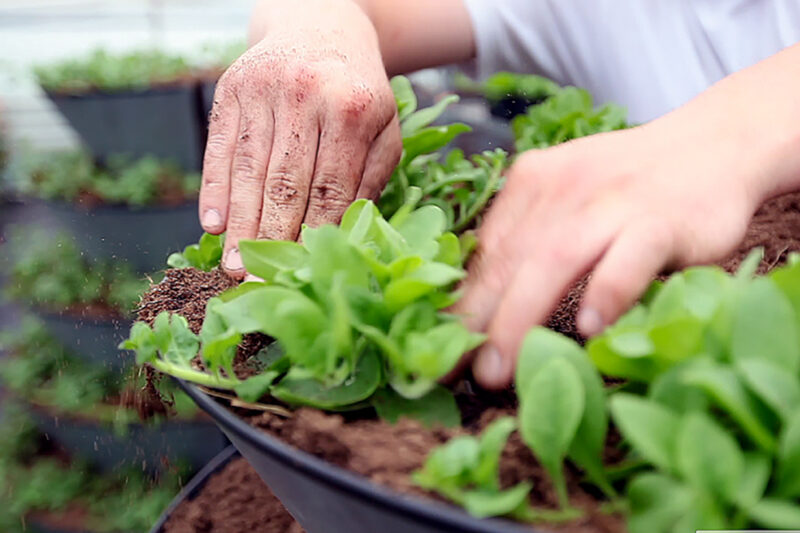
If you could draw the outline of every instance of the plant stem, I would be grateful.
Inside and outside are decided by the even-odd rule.
[[[233,389],[242,382],[236,378],[228,378],[212,375],[196,370],[179,366],[161,359],[155,359],[149,363],[158,370],[174,377],[212,388]]]
[[[423,196],[426,196],[430,194],[447,185],[459,183],[464,183],[473,182],[477,179],[473,176],[462,176],[456,175],[443,180],[437,181],[433,183],[424,189],[423,190]]]
[[[490,176],[483,191],[476,201],[461,220],[454,226],[453,231],[457,234],[464,230],[473,220],[477,216],[481,213],[488,202],[491,199],[500,180],[504,165],[500,160],[495,163]]]

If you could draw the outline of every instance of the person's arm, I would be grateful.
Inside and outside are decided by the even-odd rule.
[[[763,62],[724,79],[688,104],[642,127],[581,139],[549,150],[528,152],[520,156],[509,172],[507,182],[479,232],[479,253],[470,270],[460,308],[473,329],[488,332],[489,338],[472,365],[477,381],[488,388],[504,387],[511,381],[521,340],[529,327],[544,322],[568,287],[587,272],[593,270],[576,323],[585,336],[597,334],[629,308],[661,270],[720,260],[742,240],[750,218],[760,204],[775,195],[800,188],[800,45],[796,45]]]
[[[254,11],[250,32],[251,48],[220,78],[215,95],[204,162],[199,214],[203,228],[214,235],[227,231],[222,265],[234,277],[245,274],[238,248],[239,239],[296,239],[303,223],[313,226],[338,220],[355,197],[375,197],[380,193],[400,156],[401,142],[395,103],[386,74],[469,58],[474,52],[470,22],[461,0],[412,1],[374,0],[262,0]]]

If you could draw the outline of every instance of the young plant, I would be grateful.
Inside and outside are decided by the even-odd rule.
[[[500,458],[509,436],[517,428],[513,418],[506,417],[494,421],[484,431],[480,437],[466,436],[457,437],[432,451],[422,468],[414,473],[412,477],[415,483],[424,489],[436,492],[461,506],[471,514],[480,517],[511,515],[521,515],[529,505],[528,496],[532,487],[531,483],[525,482],[508,489],[501,489],[499,479],[499,466]]]
[[[489,201],[502,185],[501,175],[507,164],[507,154],[501,150],[488,151],[467,159],[461,150],[450,151],[441,162],[438,152],[459,135],[470,130],[468,126],[459,123],[441,126],[430,125],[441,115],[449,104],[459,100],[455,95],[444,98],[432,107],[417,110],[417,100],[409,81],[403,77],[396,77],[391,81],[397,103],[403,138],[403,154],[378,203],[379,210],[387,218],[391,217],[403,206],[415,206],[436,205],[446,213],[447,229],[459,233],[473,225]]]
[[[527,113],[516,117],[512,122],[517,152],[550,147],[570,140],[594,134],[627,128],[626,109],[613,104],[607,104],[598,108],[594,107],[591,95],[585,90],[572,87],[565,87],[540,104],[529,107]]]
[[[186,246],[183,252],[175,252],[168,257],[167,263],[170,267],[179,269],[183,268],[192,267],[208,272],[219,266],[222,256],[224,241],[224,235],[212,235],[205,232],[200,239],[199,243]]]
[[[468,331],[458,318],[441,311],[456,300],[452,285],[464,276],[459,238],[445,230],[446,217],[438,207],[427,206],[414,210],[409,206],[401,209],[387,222],[371,201],[359,200],[347,210],[340,225],[303,229],[302,244],[286,241],[244,241],[239,245],[246,269],[264,282],[250,282],[209,301],[201,334],[195,337],[182,317],[161,314],[152,327],[138,322],[123,347],[136,350],[139,362],[150,364],[167,373],[210,386],[233,389],[253,400],[267,393],[287,403],[333,409],[342,408],[368,401],[376,391],[387,386],[403,398],[417,401],[436,389],[436,381],[448,373],[465,352],[477,346],[484,338]],[[241,383],[233,372],[233,359],[243,335],[258,332],[275,338],[283,351],[271,353],[262,373]],[[204,371],[191,366],[200,344]]]
[[[574,341],[540,326],[530,331],[524,340],[519,356],[515,382],[519,403],[519,425],[523,439],[550,475],[563,510],[569,507],[567,489],[563,471],[564,460],[568,458],[583,469],[590,480],[612,497],[616,496],[605,476],[601,457],[605,444],[608,425],[608,417],[605,405],[606,398],[601,377],[581,347]]]

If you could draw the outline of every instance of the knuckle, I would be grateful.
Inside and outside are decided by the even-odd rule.
[[[232,175],[234,180],[247,183],[259,182],[263,180],[266,166],[265,162],[250,151],[239,151],[234,159],[232,166]]]
[[[384,118],[380,116],[380,110],[377,106],[376,97],[370,90],[363,86],[355,85],[345,91],[344,95],[340,97],[334,108],[335,118],[346,124],[352,126],[361,124],[368,118],[375,120]]]
[[[309,201],[312,204],[336,211],[342,210],[349,204],[350,200],[349,188],[343,183],[341,179],[337,179],[333,174],[322,174],[315,179],[311,187]]]
[[[205,157],[213,160],[224,157],[228,147],[227,136],[224,132],[217,132],[209,134],[206,147]]]
[[[268,199],[277,206],[290,208],[299,207],[303,200],[299,186],[300,181],[296,174],[289,170],[285,169],[279,169],[269,175],[267,180],[265,193]]]
[[[287,79],[289,83],[287,86],[287,95],[292,103],[303,104],[318,90],[320,82],[319,74],[315,69],[303,64],[297,64],[288,68],[287,75]]]

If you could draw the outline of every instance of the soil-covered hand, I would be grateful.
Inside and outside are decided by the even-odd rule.
[[[780,78],[788,69],[786,52],[780,65],[760,65],[727,79],[682,108],[642,127],[590,137],[551,149],[524,153],[509,171],[506,187],[499,195],[479,233],[479,251],[471,266],[460,307],[473,329],[488,332],[489,338],[474,360],[473,370],[478,382],[491,389],[510,383],[522,337],[532,325],[543,323],[571,284],[593,269],[576,322],[583,335],[595,335],[621,315],[662,270],[723,259],[741,241],[752,213],[768,197],[798,186],[800,175],[800,131],[795,124],[800,107],[787,83],[785,93],[770,99],[751,97],[763,90],[763,80],[772,74]]]
[[[337,221],[356,197],[374,197],[380,192],[401,154],[401,141],[395,102],[382,61],[376,33],[368,18],[354,4],[339,1],[337,10],[322,17],[310,3],[301,18],[290,5],[279,22],[273,15],[269,31],[224,73],[216,89],[204,162],[200,207],[201,226],[209,233],[227,232],[222,266],[235,277],[245,274],[238,248],[239,239],[297,239],[302,223],[312,226]]]

